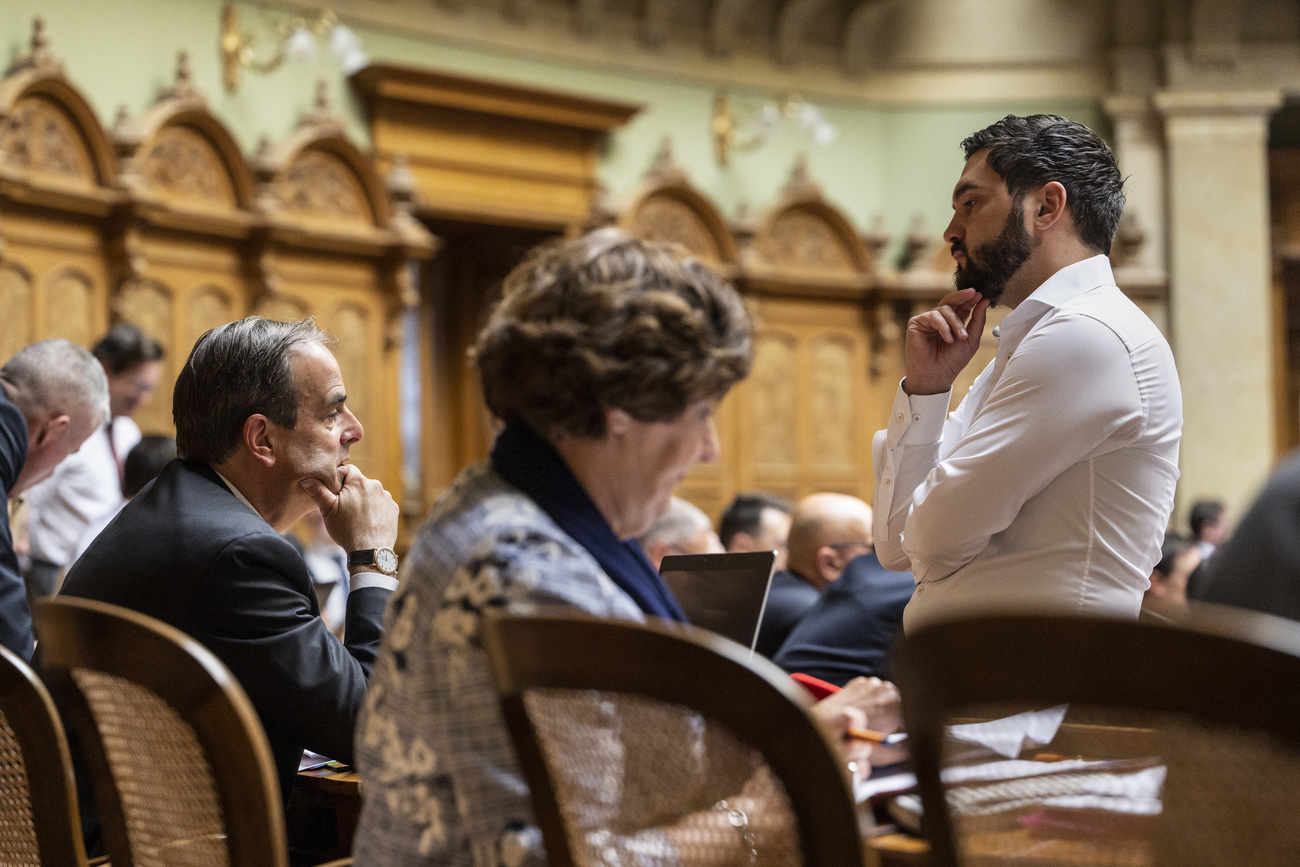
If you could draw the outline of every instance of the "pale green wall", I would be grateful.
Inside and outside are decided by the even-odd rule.
[[[730,218],[743,201],[757,211],[774,203],[799,153],[808,151],[811,175],[863,231],[877,213],[885,215],[887,230],[898,239],[906,232],[913,215],[921,212],[936,237],[948,220],[950,191],[962,164],[958,141],[970,132],[1012,111],[1053,110],[1093,125],[1101,121],[1096,105],[1081,103],[1031,106],[878,108],[833,101],[817,103],[840,134],[829,146],[815,149],[800,131],[784,128],[759,151],[735,155],[727,168],[716,165],[708,126],[715,92],[712,87],[534,60],[410,38],[388,31],[357,29],[372,60],[414,64],[645,104],[645,110],[611,140],[599,172],[616,197],[628,195],[638,185],[664,135],[672,135],[675,156],[693,181]],[[221,0],[5,0],[0,20],[0,50],[7,62],[27,50],[32,17],[44,15],[52,50],[108,126],[121,104],[136,116],[145,111],[174,76],[176,50],[188,49],[195,82],[246,151],[251,153],[261,136],[282,139],[312,102],[316,79],[327,78],[336,107],[359,142],[366,139],[363,111],[326,52],[311,65],[286,67],[268,76],[247,75],[239,93],[227,94],[221,85],[217,47]],[[266,34],[273,16],[255,6],[240,6],[243,29]],[[738,109],[754,108],[769,94],[736,92],[732,98]]]

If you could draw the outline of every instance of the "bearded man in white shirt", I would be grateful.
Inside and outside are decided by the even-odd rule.
[[[957,264],[955,292],[907,324],[904,376],[886,429],[875,436],[875,544],[881,562],[890,569],[912,571],[917,585],[903,620],[908,632],[935,620],[998,609],[1137,617],[1173,504],[1182,416],[1180,387],[1169,345],[1153,323],[1115,286],[1107,255],[1124,206],[1123,181],[1108,146],[1086,127],[1057,116],[1007,117],[962,142],[967,161],[953,193],[954,217],[944,233]],[[1012,309],[1000,325],[998,353],[951,416],[947,414],[953,382],[980,346],[988,308],[998,302]]]

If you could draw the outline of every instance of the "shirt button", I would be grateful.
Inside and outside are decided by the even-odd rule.
[[[905,420],[905,416],[903,413],[899,413],[897,417],[897,418],[900,422]]]
[[[921,416],[918,414],[914,414],[912,418],[913,423],[919,423],[921,420]]]
[[[920,595],[924,593],[925,585],[921,584],[916,586],[915,595]]]
[[[892,478],[883,478],[882,484],[887,487],[892,484]]]

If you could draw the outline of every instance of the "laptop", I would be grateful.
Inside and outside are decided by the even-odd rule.
[[[753,650],[756,642],[776,557],[776,551],[664,556],[659,571],[691,623],[717,633]]]

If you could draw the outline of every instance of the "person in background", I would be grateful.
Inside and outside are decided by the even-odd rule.
[[[955,290],[934,309],[910,318],[904,342],[905,370],[885,429],[873,438],[875,547],[883,566],[912,572],[917,586],[904,616],[908,632],[943,619],[1007,610],[1136,618],[1173,507],[1182,424],[1182,394],[1171,348],[1153,322],[1116,285],[1108,256],[1124,207],[1123,179],[1109,146],[1087,127],[1057,116],[1006,117],[962,141],[966,162],[952,194],[953,217],[944,234],[956,264]],[[998,352],[951,414],[953,384],[980,348],[989,307],[999,303],[1011,308],[997,330]]]
[[[351,413],[339,365],[327,345],[333,340],[311,321],[283,322],[251,317],[214,328],[196,342],[175,384],[173,402],[179,457],[125,507],[70,569],[60,594],[108,602],[157,618],[195,638],[224,662],[244,688],[265,730],[278,773],[282,796],[288,799],[304,748],[350,763],[354,730],[377,649],[384,606],[395,587],[398,506],[382,485],[349,463],[349,448],[363,437],[362,423]],[[347,604],[347,643],[340,642],[324,625],[305,562],[282,533],[311,509],[319,509],[331,534],[349,553],[351,588]]]
[[[817,493],[799,502],[793,513],[788,543],[789,554],[787,568],[773,575],[755,649],[769,659],[774,656],[796,625],[817,603],[825,589],[837,579],[851,560],[872,550],[872,511],[870,506],[859,498],[839,493]]]
[[[653,567],[658,571],[664,556],[672,554],[702,554],[723,552],[724,549],[706,514],[691,503],[673,496],[667,511],[653,522],[639,538],[640,543]]]
[[[78,543],[90,525],[116,513],[124,501],[124,459],[141,438],[141,432],[131,416],[150,399],[162,376],[162,345],[131,324],[118,323],[91,349],[108,379],[110,417],[48,479],[32,488],[25,498],[28,508],[28,536],[31,560],[25,577],[30,600],[53,593],[62,574],[75,558]]]
[[[1161,559],[1153,569],[1150,578],[1150,586],[1143,599],[1143,614],[1161,620],[1177,621],[1187,611],[1189,578],[1202,562],[1200,550],[1194,539],[1171,532],[1166,534],[1161,551]]]
[[[0,487],[10,503],[50,474],[98,428],[108,414],[108,384],[102,367],[88,351],[64,339],[52,339],[34,343],[15,353],[0,370]],[[0,644],[25,660],[31,660],[34,647],[30,604],[13,545],[7,508],[0,529]]]
[[[788,556],[787,545],[791,522],[791,507],[788,501],[775,495],[762,492],[739,493],[722,514],[719,525],[719,537],[727,552],[776,551],[775,570],[786,570]]]
[[[639,621],[652,616],[682,622],[683,613],[635,539],[669,508],[671,494],[692,466],[718,457],[713,407],[752,366],[752,325],[741,298],[715,275],[672,245],[640,241],[615,228],[538,247],[505,280],[501,300],[479,337],[474,355],[487,406],[504,424],[487,461],[464,470],[437,502],[409,552],[407,572],[386,613],[385,637],[356,743],[364,803],[353,852],[356,867],[544,865],[547,861],[524,781],[499,708],[480,637],[481,620],[489,611],[562,606],[594,616]],[[668,757],[639,748],[639,730],[597,696],[578,697],[593,774],[578,775],[584,798],[608,811],[615,829],[600,845],[609,864],[679,863],[680,847],[708,834],[730,846],[733,863],[748,864],[748,850],[716,803],[721,797],[750,817],[758,851],[771,852],[793,844],[785,831],[771,830],[774,800],[762,774],[732,780],[711,773],[712,729],[689,712],[662,715],[655,734],[681,740],[693,758],[686,768]],[[898,726],[896,689],[863,679],[813,709],[840,732],[856,718],[886,732]],[[699,795],[686,813],[677,789],[632,802],[623,798],[622,782],[642,775],[674,779]]]
[[[1216,500],[1198,500],[1192,506],[1189,513],[1189,524],[1193,538],[1203,560],[1208,558],[1224,541],[1228,534],[1229,526],[1226,508],[1223,502]]]
[[[162,471],[167,464],[176,457],[176,443],[173,437],[160,434],[144,435],[127,455],[123,467],[123,500],[118,506],[87,526],[75,548],[73,562],[81,556],[93,540],[112,520],[126,503],[135,496]]]
[[[841,686],[857,676],[890,678],[889,653],[902,628],[903,612],[915,588],[911,573],[886,570],[872,551],[851,560],[838,578],[823,591],[820,598],[798,623],[773,657],[775,663],[789,673],[801,672]]]

